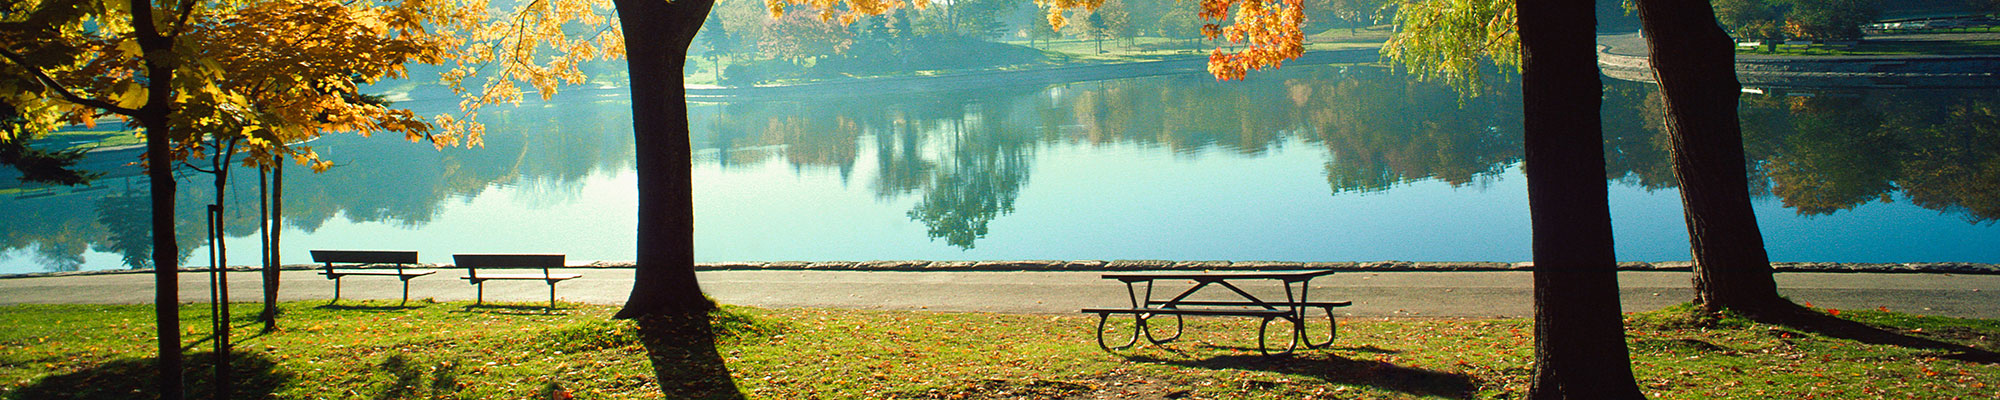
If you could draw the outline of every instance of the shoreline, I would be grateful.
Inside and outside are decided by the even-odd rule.
[[[2000,88],[2000,55],[1913,55],[1891,56],[1778,56],[1737,54],[1734,65],[1740,84],[1746,88],[1850,89],[1860,88],[1903,89],[1965,89]],[[1601,73],[1608,77],[1632,82],[1653,83],[1653,77],[1643,40],[1636,39],[1636,34],[1598,35],[1597,56]]]
[[[782,261],[760,262],[696,262],[696,271],[888,271],[913,272],[1069,272],[1253,270],[1328,269],[1347,272],[1458,272],[1533,271],[1533,262],[1423,262],[1401,261],[1327,262],[1255,261],[1097,260],[1012,260],[990,261],[952,260],[878,260],[874,261]],[[1772,262],[1774,272],[2000,275],[2000,264],[1950,262],[1875,263],[1804,262]],[[152,273],[153,269],[127,269],[0,274],[0,279],[131,274]],[[1648,271],[1681,272],[1692,270],[1692,261],[1665,261],[1661,262],[1618,262],[1618,271]],[[631,269],[636,265],[630,261],[598,261],[565,266],[574,269]],[[279,268],[289,271],[313,270],[323,268],[313,264],[287,264]],[[450,264],[421,264],[411,268],[440,269],[455,268]],[[227,269],[233,272],[247,272],[261,269],[249,266],[235,266]],[[181,269],[180,272],[210,272],[209,268]]]

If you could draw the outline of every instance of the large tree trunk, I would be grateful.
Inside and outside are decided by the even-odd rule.
[[[1754,314],[1781,305],[1790,305],[1777,294],[1769,261],[1749,198],[1745,156],[1737,112],[1740,85],[1734,74],[1733,41],[1717,24],[1712,7],[1704,0],[1638,0],[1637,6],[1650,48],[1649,60],[1667,107],[1666,124],[1671,144],[1672,167],[1679,184],[1695,268],[1696,301],[1708,310],[1734,309]]]
[[[156,294],[155,300],[158,365],[156,385],[162,400],[175,400],[183,398],[182,368],[178,302],[178,249],[174,234],[175,185],[168,145],[171,92],[168,84],[173,81],[172,40],[160,34],[154,23],[152,4],[145,0],[129,0],[129,7],[133,14],[132,22],[137,42],[141,48],[149,89],[147,101],[135,114],[145,132],[147,172],[151,189],[151,214]]]
[[[715,1],[711,0],[619,0],[615,2],[626,39],[632,101],[639,191],[635,282],[627,303],[613,318],[672,315],[704,315],[713,306],[702,294],[693,269],[693,230],[689,130],[682,75],[687,50]]]
[[[1594,54],[1594,8],[1591,0],[1520,0],[1517,4],[1519,31],[1523,48],[1522,73],[1525,132],[1525,161],[1533,235],[1536,368],[1529,397],[1539,399],[1642,399],[1632,376],[1622,327],[1606,185],[1599,110],[1602,90]]]

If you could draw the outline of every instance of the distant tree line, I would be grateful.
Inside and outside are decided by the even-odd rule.
[[[906,7],[875,15],[824,18],[821,13],[800,8],[774,19],[763,0],[722,0],[717,2],[696,38],[690,55],[708,63],[710,78],[724,85],[737,86],[797,79],[821,79],[849,75],[875,75],[927,70],[960,69],[1047,62],[1047,56],[1033,47],[1045,48],[1054,40],[1086,40],[1093,45],[1087,52],[1107,52],[1117,50],[1201,50],[1222,44],[1204,39],[1198,5],[1170,0],[1106,0],[1093,9],[1072,10],[1068,14],[1069,25],[1055,30],[1042,10],[1032,2],[1001,0],[964,0],[932,3],[924,8]],[[1384,22],[1399,2],[1386,0],[1306,0],[1307,32],[1320,32],[1333,29],[1356,31]],[[1140,38],[1170,39],[1142,42]]]
[[[1879,3],[1875,0],[1713,0],[1717,21],[1739,41],[1760,41],[1771,47],[1784,40],[1838,41],[1857,40],[1862,37],[1862,26],[1873,22],[1880,14]]]

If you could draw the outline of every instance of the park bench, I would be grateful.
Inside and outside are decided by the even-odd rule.
[[[337,302],[340,296],[342,278],[350,276],[387,276],[399,278],[403,284],[402,301],[399,305],[407,303],[409,284],[410,279],[436,273],[432,270],[405,269],[405,265],[417,264],[418,255],[417,251],[372,251],[350,250],[310,250],[314,262],[323,263],[324,269],[319,273],[327,278],[336,282],[335,293],[333,300]],[[373,264],[393,264],[395,269],[336,269],[336,263],[351,264],[357,267]]]
[[[489,280],[537,280],[546,282],[549,286],[550,298],[550,311],[556,307],[556,283],[581,276],[581,274],[567,273],[559,274],[551,273],[550,268],[563,268],[565,255],[561,254],[454,254],[456,265],[467,269],[467,276],[461,278],[478,287],[478,292],[475,304],[483,304],[483,283]],[[541,273],[480,273],[479,268],[540,268]]]
[[[1337,334],[1337,322],[1333,317],[1333,308],[1351,306],[1351,301],[1307,301],[1309,283],[1314,278],[1334,273],[1330,270],[1291,272],[1185,273],[1129,273],[1105,274],[1101,278],[1118,280],[1125,283],[1132,306],[1117,308],[1085,308],[1079,312],[1099,315],[1096,333],[1098,344],[1107,351],[1132,347],[1142,335],[1155,345],[1174,341],[1181,337],[1183,325],[1182,316],[1229,316],[1259,318],[1259,352],[1271,356],[1267,333],[1272,320],[1283,320],[1291,323],[1290,342],[1279,354],[1291,353],[1302,339],[1308,348],[1316,349],[1330,345]],[[1131,336],[1125,343],[1115,346],[1105,342],[1105,331],[1110,315],[1127,315],[1134,316],[1134,328]],[[1283,300],[1265,300],[1251,294],[1234,284],[1254,280],[1275,280],[1283,283],[1286,292]],[[1305,326],[1311,309],[1322,309],[1329,325],[1326,340],[1317,342],[1308,336]],[[1169,300],[1153,300],[1154,281],[1191,281],[1195,284]],[[1220,286],[1236,294],[1242,300],[1187,300],[1191,295],[1205,288]],[[1159,338],[1150,322],[1156,316],[1174,316],[1173,335]],[[1138,287],[1141,282],[1145,283],[1143,293]],[[1295,282],[1299,287],[1295,292],[1293,288]]]

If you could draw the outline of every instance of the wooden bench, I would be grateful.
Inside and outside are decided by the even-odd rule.
[[[550,268],[564,268],[565,255],[561,254],[454,254],[456,265],[467,269],[467,276],[461,278],[478,287],[476,304],[483,304],[483,283],[489,280],[538,280],[548,283],[550,294],[550,311],[556,307],[556,299],[555,284],[561,281],[577,278],[582,274],[567,273],[559,274],[551,273]],[[479,273],[479,268],[505,268],[508,267],[540,268],[542,273]]]
[[[336,282],[334,301],[339,300],[341,288],[341,278],[349,276],[389,276],[399,278],[403,284],[403,296],[401,304],[407,304],[409,280],[422,276],[434,274],[435,270],[421,270],[405,269],[406,265],[418,263],[418,255],[417,251],[371,251],[349,250],[310,250],[314,262],[323,263],[324,269],[319,273],[327,278]],[[371,264],[393,264],[395,269],[336,269],[335,263],[355,264],[355,266]]]

